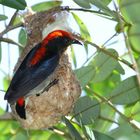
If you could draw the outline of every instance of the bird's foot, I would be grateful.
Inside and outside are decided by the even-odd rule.
[[[46,91],[50,91],[48,90],[53,86],[58,83],[59,79],[55,79],[46,86],[48,87],[45,87],[43,91],[40,91],[42,92],[35,95],[37,96],[41,96],[39,95]]]

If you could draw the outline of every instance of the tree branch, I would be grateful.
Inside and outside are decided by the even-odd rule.
[[[129,40],[128,39],[128,32],[127,34],[127,35],[126,35],[122,20],[119,13],[120,12],[120,8],[119,10],[118,8],[114,1],[113,2],[114,6],[117,13],[118,18],[120,23],[121,23],[120,26],[121,24],[121,28],[123,35],[123,36],[125,40],[125,45],[129,53],[129,56],[131,61],[134,65],[134,67],[136,72],[137,80],[140,87],[140,71],[137,63],[134,57],[131,47]]]
[[[18,10],[16,10],[9,23],[8,26],[12,26],[12,24],[13,24],[16,17],[18,13]]]
[[[101,96],[97,93],[93,92],[91,88],[87,86],[86,85],[86,89],[92,93],[102,101],[106,102],[113,110],[117,113],[126,121],[134,128],[139,131],[140,131],[140,127],[133,123],[131,119],[132,118],[129,118],[126,116],[121,112],[113,105],[111,101],[110,101],[106,98],[102,96]]]
[[[114,17],[112,14],[112,19],[109,14],[107,14],[104,12],[92,10],[80,8],[71,8],[67,6],[66,7],[62,7],[61,10],[72,11],[79,11],[92,13],[96,14],[105,18],[106,17],[107,19],[107,17],[112,20],[116,21],[115,15]]]
[[[0,89],[0,91],[5,93],[7,91]]]
[[[21,48],[22,48],[24,47],[20,44],[16,42],[11,39],[7,38],[2,38],[4,37],[0,38],[0,41],[3,42],[4,42],[16,45],[20,47]]]
[[[121,58],[112,54],[112,53],[108,51],[104,48],[100,47],[94,43],[93,43],[89,41],[86,41],[84,42],[93,46],[97,49],[106,54],[107,55],[108,55],[116,60],[117,60],[125,64],[131,68],[131,69],[135,70],[134,65],[130,63],[124,59]]]
[[[1,121],[14,120],[15,120],[15,119],[12,114],[13,113],[6,112],[5,114],[1,115],[0,116],[0,121]]]
[[[13,26],[7,26],[5,30],[4,30],[0,33],[0,37],[1,39],[3,35],[12,30],[23,26],[23,23],[18,23],[20,24],[17,24]]]
[[[76,34],[74,34],[75,37],[80,40],[86,44],[89,44],[94,47],[98,50],[109,56],[114,59],[121,62],[129,67],[134,70],[135,70],[135,66],[124,59],[119,57],[119,56],[114,55],[110,52],[104,48],[99,46],[94,43],[87,40]]]

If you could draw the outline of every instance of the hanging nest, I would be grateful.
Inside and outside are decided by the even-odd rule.
[[[69,114],[71,111],[78,97],[80,96],[81,90],[79,83],[75,76],[74,72],[72,70],[68,52],[66,51],[61,57],[58,66],[53,73],[49,78],[52,79],[58,79],[60,80],[56,84],[51,87],[50,87],[48,91],[46,91],[39,96],[33,95],[28,97],[28,101],[26,107],[26,118],[25,120],[20,118],[17,114],[15,110],[15,106],[11,105],[13,116],[19,121],[23,128],[28,129],[39,129],[51,127],[60,121],[61,117]],[[29,14],[25,19],[25,25],[24,25],[27,31],[28,37],[28,41],[26,46],[15,68],[15,72],[16,71],[22,61],[29,51],[37,44],[42,41],[43,38],[50,32],[57,29],[62,29],[69,32],[73,32],[72,27],[70,27],[69,22],[70,18],[72,18],[70,13],[66,11],[61,11],[62,7],[58,7],[47,11],[34,14]]]

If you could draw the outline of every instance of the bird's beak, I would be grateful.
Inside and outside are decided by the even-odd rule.
[[[72,44],[77,44],[82,45],[82,44],[79,40],[73,39],[72,42]]]

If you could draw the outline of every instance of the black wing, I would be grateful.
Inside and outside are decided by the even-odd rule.
[[[30,60],[40,45],[38,45],[32,49],[21,64],[17,71],[16,72],[14,76],[8,89],[4,98],[6,101],[7,99],[9,103],[16,102],[19,97],[22,97],[28,94],[28,93],[42,82],[54,71],[58,64],[59,60],[59,55],[57,54],[54,55],[49,57],[49,58],[44,59],[43,62],[40,63],[35,66],[29,67],[27,65]]]

